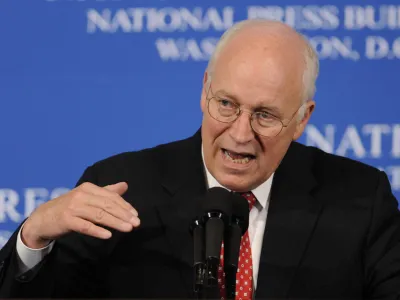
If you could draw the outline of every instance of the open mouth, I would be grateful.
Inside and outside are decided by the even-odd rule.
[[[235,163],[241,164],[245,164],[256,158],[256,156],[252,154],[248,153],[240,152],[240,153],[229,150],[222,148],[223,153],[226,159],[227,159]]]

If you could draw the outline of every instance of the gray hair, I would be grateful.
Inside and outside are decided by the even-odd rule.
[[[303,76],[302,104],[306,103],[309,100],[313,99],[316,91],[316,82],[319,71],[319,61],[318,56],[315,50],[309,42],[306,37],[298,32],[296,32],[305,44],[304,58],[305,66]],[[210,59],[206,70],[208,75],[207,86],[211,85],[211,79],[215,62],[217,59],[219,54],[229,40],[233,37],[235,33],[239,32],[241,29],[250,25],[258,24],[266,26],[276,25],[277,23],[282,24],[281,22],[263,19],[253,19],[249,20],[246,20],[236,23],[226,31],[224,33],[221,37]],[[298,111],[299,122],[304,117],[305,111],[305,104]]]

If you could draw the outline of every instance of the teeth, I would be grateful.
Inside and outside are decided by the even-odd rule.
[[[225,157],[229,159],[235,163],[241,164],[245,164],[249,162],[251,160],[249,159],[251,158],[247,157],[240,159],[235,159],[231,157],[228,151],[224,150],[224,153]]]

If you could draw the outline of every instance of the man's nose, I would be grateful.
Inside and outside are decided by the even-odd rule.
[[[249,142],[254,138],[254,134],[253,130],[251,126],[251,114],[253,113],[243,110],[242,110],[239,116],[233,123],[230,129],[229,133],[233,140],[239,144],[244,144]]]

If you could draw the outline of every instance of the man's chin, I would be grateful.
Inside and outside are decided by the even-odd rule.
[[[219,173],[216,177],[216,179],[221,185],[230,190],[237,192],[246,192],[252,189],[252,185],[250,180],[246,178],[248,176],[244,176],[239,174],[223,173]]]

